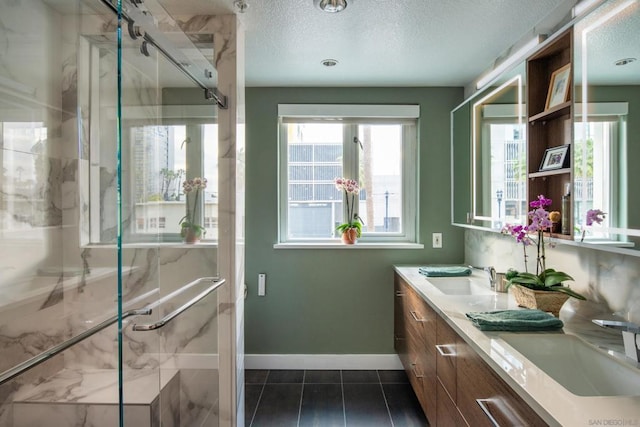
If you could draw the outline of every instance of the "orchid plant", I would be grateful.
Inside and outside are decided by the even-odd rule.
[[[589,209],[586,214],[586,226],[592,226],[594,223],[601,224],[605,218],[606,213],[599,209]],[[585,235],[587,230],[583,228],[582,232],[581,241],[584,241]]]
[[[513,235],[517,242],[523,245],[525,268],[525,272],[519,272],[511,268],[505,276],[509,281],[509,286],[516,284],[535,290],[563,292],[575,298],[584,300],[586,298],[561,283],[566,280],[574,280],[569,274],[546,267],[545,232],[551,233],[554,223],[560,219],[560,213],[556,211],[549,212],[545,209],[552,204],[552,200],[547,198],[543,195],[539,195],[537,199],[529,203],[532,210],[528,212],[529,225],[506,225],[503,232]],[[536,265],[536,270],[535,274],[529,272],[527,266],[527,258],[526,247],[535,245],[537,250]]]
[[[199,193],[207,187],[207,179],[205,178],[198,177],[191,179],[183,181],[183,191],[186,196],[186,215],[180,219],[179,223],[181,226],[181,237],[187,237],[187,233],[192,233],[195,237],[199,238],[206,233],[205,228],[195,222],[195,216],[198,205]],[[193,206],[191,209],[189,202],[189,198],[193,199]],[[194,193],[193,197],[189,197],[189,193]]]
[[[356,196],[360,190],[358,183],[356,180],[340,177],[334,178],[334,183],[337,189],[344,192],[345,196],[347,211],[347,221],[335,228],[341,234],[350,229],[355,229],[357,238],[361,236],[362,228],[362,224],[361,219],[355,209]]]

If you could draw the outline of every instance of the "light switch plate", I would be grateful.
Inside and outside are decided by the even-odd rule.
[[[442,248],[442,233],[432,233],[432,247],[435,248]]]
[[[265,273],[261,273],[259,274],[258,275],[258,296],[265,296],[266,290],[266,275]]]

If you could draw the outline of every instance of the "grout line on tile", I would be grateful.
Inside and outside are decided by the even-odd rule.
[[[346,418],[346,411],[345,396],[344,389],[343,374],[341,369],[340,372],[340,379],[341,391],[342,399],[343,415],[344,423],[345,427],[346,427],[347,423]]]
[[[252,425],[259,407],[264,390],[265,387],[267,383],[265,378],[265,382],[262,384],[262,388],[256,404],[256,406],[254,410],[248,427]],[[267,377],[268,379],[269,372],[267,372]]]
[[[383,397],[387,411],[391,424],[392,427],[394,427],[394,422],[392,417],[391,414],[386,396],[383,385],[382,384],[380,376],[378,371],[376,369],[376,373],[378,377],[379,381],[379,385],[382,392]]]
[[[303,370],[303,376],[301,385],[301,394],[300,396],[299,407],[298,415],[297,424],[295,425],[299,426],[300,425],[301,415],[304,393],[304,389],[306,378],[306,370]]]

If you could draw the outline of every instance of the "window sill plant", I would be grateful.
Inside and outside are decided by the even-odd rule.
[[[339,177],[334,179],[334,182],[337,189],[344,192],[347,210],[347,222],[344,223],[337,226],[336,229],[341,236],[343,244],[356,244],[357,238],[361,237],[362,231],[362,223],[357,212],[354,212],[355,208],[356,195],[360,192],[359,186],[356,180]]]
[[[560,213],[555,211],[549,212],[545,209],[552,204],[551,200],[539,195],[537,199],[529,203],[533,209],[527,214],[530,220],[530,225],[507,225],[503,231],[515,237],[517,242],[523,245],[525,272],[520,272],[513,269],[508,270],[505,277],[508,281],[507,289],[515,285],[517,289],[512,290],[519,305],[531,308],[537,308],[547,311],[551,311],[556,317],[560,307],[570,296],[582,300],[586,298],[562,283],[574,279],[567,273],[546,267],[545,232],[551,233],[553,223],[559,221]],[[537,250],[535,274],[528,271],[526,250],[528,246],[535,246]],[[530,301],[536,298],[536,293],[556,293],[554,299],[548,295],[540,295],[548,300],[552,298],[555,302],[555,306],[548,310],[540,306],[537,301]],[[522,299],[518,300],[519,295]]]
[[[199,241],[206,232],[205,228],[200,225],[195,221],[196,213],[200,191],[205,189],[207,185],[207,180],[204,178],[197,177],[183,182],[183,191],[186,196],[186,214],[179,222],[181,229],[180,234],[185,243],[195,243]],[[193,208],[190,208],[189,200],[193,198]],[[192,198],[189,195],[190,193],[194,193]]]

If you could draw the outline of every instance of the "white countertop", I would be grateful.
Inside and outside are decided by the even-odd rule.
[[[492,295],[445,295],[429,282],[427,278],[419,273],[417,266],[395,266],[395,271],[422,296],[425,300],[468,344],[472,346],[491,368],[504,380],[549,424],[555,426],[584,426],[601,425],[640,426],[640,395],[615,397],[603,396],[588,397],[575,395],[566,389],[499,337],[503,332],[482,332],[466,318],[465,313],[472,312],[519,308],[511,294],[499,293]],[[571,334],[594,346],[607,350],[611,356],[630,366],[640,369],[640,365],[624,357],[620,332],[601,328],[591,323],[594,313],[593,309],[595,305],[571,299],[561,309],[560,318],[566,324],[561,332],[545,332]],[[488,280],[485,272],[474,272],[474,275],[486,281],[488,288]]]

